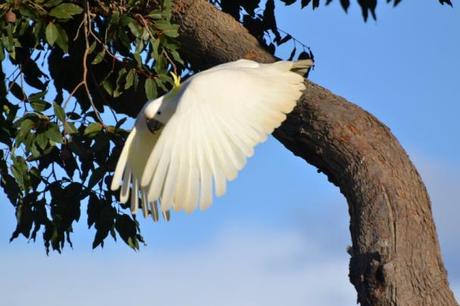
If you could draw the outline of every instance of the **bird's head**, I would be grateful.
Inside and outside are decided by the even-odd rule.
[[[154,133],[163,127],[170,118],[166,118],[166,114],[164,114],[165,109],[164,104],[164,96],[160,97],[147,103],[139,114],[136,123],[139,127],[147,127],[150,132]]]
[[[143,111],[139,115],[141,118],[138,117],[139,124],[144,124],[142,123],[144,120],[148,129],[153,133],[160,129],[167,123],[174,113],[177,107],[178,101],[179,100],[178,95],[181,88],[180,77],[175,74],[176,73],[171,73],[174,82],[173,87],[170,92],[165,95],[147,103],[144,107]]]

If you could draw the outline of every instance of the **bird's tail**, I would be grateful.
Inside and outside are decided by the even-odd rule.
[[[296,73],[304,77],[308,74],[309,70],[314,66],[314,63],[312,59],[303,59],[301,60],[300,60],[292,62],[293,65],[292,66],[291,71]]]

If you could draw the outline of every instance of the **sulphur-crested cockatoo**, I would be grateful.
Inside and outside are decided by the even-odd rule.
[[[161,211],[168,220],[170,209],[192,212],[195,208],[206,209],[212,204],[213,194],[220,196],[226,192],[226,182],[234,179],[245,164],[247,158],[253,155],[255,145],[265,140],[267,136],[285,120],[286,116],[294,107],[302,92],[305,88],[303,75],[312,64],[312,60],[303,60],[295,62],[283,61],[270,64],[262,64],[248,60],[240,60],[216,66],[194,75],[181,84],[176,76],[174,89],[167,94],[147,103],[137,116],[135,124],[127,139],[118,161],[111,186],[112,191],[121,187],[120,200],[124,204],[128,199],[131,191],[131,212],[136,213],[140,202],[145,216],[151,214],[156,222]]]

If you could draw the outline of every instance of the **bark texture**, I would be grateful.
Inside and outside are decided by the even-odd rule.
[[[306,81],[307,88],[297,107],[279,129],[274,132],[275,137],[291,151],[313,165],[326,174],[331,182],[338,186],[347,199],[351,218],[350,227],[353,242],[349,276],[358,293],[358,302],[362,305],[458,305],[449,287],[441,256],[428,194],[418,173],[404,150],[387,127],[366,111],[314,83]],[[260,62],[270,62],[275,61],[243,27],[230,16],[218,11],[205,0],[175,0],[174,19],[180,26],[183,55],[195,68],[202,69],[225,62],[242,58],[254,59]]]

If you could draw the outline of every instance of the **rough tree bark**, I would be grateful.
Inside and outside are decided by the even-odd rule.
[[[325,173],[330,181],[338,186],[348,201],[351,223],[352,245],[349,276],[358,293],[358,302],[362,305],[458,305],[449,287],[432,216],[430,200],[422,180],[405,152],[388,128],[364,110],[314,83],[306,81],[307,88],[295,109],[274,135],[288,149]],[[240,58],[248,58],[263,62],[275,61],[242,26],[231,17],[217,10],[205,0],[176,0],[174,10],[174,19],[180,26],[183,56],[196,68],[201,69]]]

